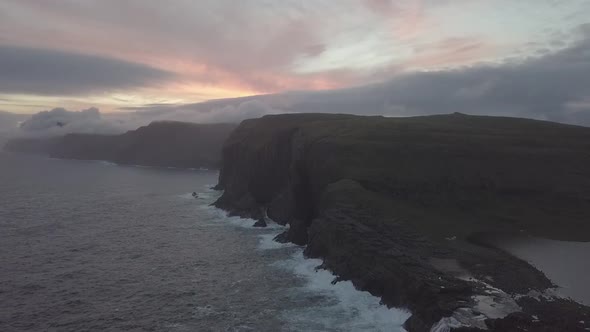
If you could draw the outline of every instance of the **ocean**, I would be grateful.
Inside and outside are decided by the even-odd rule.
[[[221,193],[210,189],[217,181],[217,171],[187,170],[113,165],[107,162],[63,160],[14,154],[0,153],[0,331],[404,331],[401,326],[410,314],[406,311],[387,308],[367,292],[355,290],[350,282],[339,282],[333,285],[334,275],[324,270],[316,270],[321,260],[304,258],[302,247],[273,242],[272,238],[287,228],[274,224],[262,229],[251,227],[255,221],[231,217],[210,205]],[[194,191],[200,194],[197,200],[190,195]]]

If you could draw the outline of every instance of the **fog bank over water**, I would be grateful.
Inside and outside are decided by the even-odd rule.
[[[3,125],[0,129],[0,133],[4,132],[5,136],[16,137],[48,137],[59,136],[71,133],[104,134],[118,134],[144,126],[156,121],[180,121],[206,124],[211,123],[238,123],[247,118],[255,118],[270,114],[284,112],[274,104],[259,101],[253,97],[242,101],[233,99],[225,101],[196,104],[197,108],[174,107],[158,106],[158,109],[148,110],[127,111],[112,113],[104,113],[94,107],[78,111],[74,111],[61,108],[56,108],[31,115],[0,113],[0,117],[6,114],[6,120],[2,121]]]

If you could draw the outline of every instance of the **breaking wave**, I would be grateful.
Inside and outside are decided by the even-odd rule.
[[[200,199],[200,208],[206,210],[217,222],[222,221],[237,227],[257,230],[253,235],[258,237],[257,250],[262,251],[285,251],[271,267],[288,271],[302,281],[301,285],[294,287],[285,287],[294,303],[306,302],[304,306],[294,306],[295,309],[283,312],[282,317],[287,322],[290,330],[297,331],[301,330],[312,331],[385,331],[389,332],[404,331],[403,324],[411,315],[408,311],[394,308],[390,308],[380,303],[380,299],[364,291],[357,290],[350,281],[333,282],[336,276],[329,271],[316,268],[323,263],[320,259],[313,259],[305,258],[303,254],[303,248],[292,243],[279,243],[273,240],[279,234],[289,228],[270,221],[266,228],[252,228],[256,220],[229,216],[227,212],[210,205],[220,196],[220,192],[208,188],[202,192],[198,193]],[[187,199],[194,199],[190,192],[180,196]]]

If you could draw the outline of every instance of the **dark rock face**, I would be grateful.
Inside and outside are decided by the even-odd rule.
[[[525,294],[531,290],[542,291],[553,285],[544,275],[526,263],[496,249],[478,245],[474,235],[484,232],[519,232],[556,239],[589,241],[590,234],[590,128],[578,127],[524,119],[469,116],[460,114],[407,118],[364,117],[320,114],[274,115],[242,122],[223,146],[223,162],[218,187],[226,191],[215,204],[235,215],[259,219],[264,209],[274,221],[290,225],[289,231],[278,238],[306,246],[306,256],[324,258],[324,266],[356,286],[382,298],[386,305],[409,308],[413,314],[405,326],[411,331],[427,331],[443,317],[451,316],[457,309],[474,307],[474,295],[487,296],[486,288],[492,286],[512,295]],[[495,326],[536,326],[531,314],[522,316],[515,313],[501,319],[489,319],[486,323],[489,329]],[[538,310],[540,321],[550,320],[550,310]],[[514,301],[526,312],[533,307],[523,299]],[[588,314],[588,308],[579,306],[575,314]],[[549,306],[548,302],[540,301],[537,307]],[[565,307],[572,303],[563,299]]]
[[[255,227],[267,227],[267,224],[265,220],[264,219],[260,219],[252,226]]]
[[[187,168],[195,167],[218,168],[221,160],[221,147],[224,141],[236,126],[232,124],[199,124],[165,121],[167,122],[155,122],[120,135],[70,134],[61,137],[46,139],[15,139],[8,142],[4,149],[8,151],[44,154],[57,158],[95,160],[104,160],[122,164]]]

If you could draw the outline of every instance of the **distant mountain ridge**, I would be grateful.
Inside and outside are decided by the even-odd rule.
[[[235,124],[201,124],[172,121],[159,121],[119,135],[77,134],[69,134],[60,137],[46,138],[21,138],[9,140],[4,147],[4,151],[41,154],[56,158],[90,160],[104,160],[120,164],[188,168],[216,168],[220,166],[222,144],[236,126]]]

